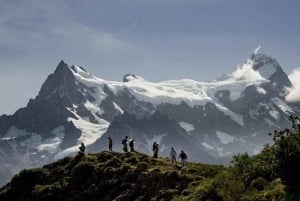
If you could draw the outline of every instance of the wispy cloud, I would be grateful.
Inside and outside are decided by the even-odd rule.
[[[289,90],[289,92],[287,96],[286,95],[286,100],[290,102],[299,102],[300,100],[300,68],[299,66],[298,68],[293,70],[291,74],[289,74],[289,78],[292,83],[292,87]]]
[[[47,1],[27,0],[29,1],[20,2],[23,4],[17,6],[13,3],[6,1],[1,4],[2,10],[0,25],[0,45],[26,49],[40,49],[53,47],[55,44],[59,48],[65,48],[70,50],[78,48],[83,49],[90,49],[90,51],[97,51],[108,52],[115,51],[117,52],[124,51],[128,52],[136,48],[133,44],[123,39],[119,38],[113,33],[101,29],[101,27],[94,27],[80,22],[70,15],[66,13],[65,5],[56,1]]]
[[[254,70],[253,67],[253,62],[250,60],[249,59],[247,63],[240,66],[232,73],[234,78],[239,79],[244,79],[252,81],[260,80],[264,80],[264,79],[260,74],[259,72]]]

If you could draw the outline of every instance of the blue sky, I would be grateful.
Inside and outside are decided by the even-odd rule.
[[[202,81],[208,81],[223,73],[229,73],[236,69],[237,65],[242,63],[257,46],[262,46],[262,52],[276,57],[287,73],[300,66],[300,0],[294,0],[285,1],[279,0],[129,0],[43,0],[0,0],[0,114],[6,113],[11,114],[21,107],[25,107],[30,97],[34,98],[48,75],[54,71],[57,64],[62,58],[69,64],[81,65],[97,77],[110,80],[121,80],[123,75],[127,73],[135,73],[151,81],[186,78]]]

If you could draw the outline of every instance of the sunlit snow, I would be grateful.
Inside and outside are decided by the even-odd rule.
[[[275,120],[278,120],[280,116],[279,112],[275,110],[270,110],[269,113]]]
[[[235,139],[236,138],[224,132],[218,131],[216,131],[216,134],[219,139],[220,139],[221,143],[226,144],[227,144],[234,141]]]
[[[19,129],[14,126],[11,126],[6,133],[3,138],[7,138],[7,139],[19,137],[24,136],[30,134],[26,132],[27,131],[21,130]]]
[[[113,104],[116,110],[118,110],[122,115],[124,112],[119,105],[114,102],[113,103]]]
[[[206,148],[210,150],[213,150],[214,148],[214,147],[205,142],[200,143]]]
[[[267,94],[266,90],[261,87],[256,87],[257,92],[264,95]]]
[[[36,147],[39,150],[37,151],[41,151],[45,150],[51,153],[54,153],[58,151],[57,149],[59,145],[60,145],[65,134],[64,131],[64,126],[60,126],[58,127],[51,132],[57,136],[54,137],[45,139],[41,144]]]
[[[76,114],[75,112],[70,109],[68,110],[73,113],[76,117],[78,119],[72,118],[68,118],[68,121],[72,121],[77,128],[81,130],[82,134],[78,141],[77,145],[74,146],[66,149],[59,153],[55,156],[56,159],[71,155],[77,152],[80,143],[84,143],[86,146],[91,144],[95,142],[98,139],[106,132],[108,127],[109,127],[110,123],[103,119],[98,118],[98,123],[92,123]]]
[[[193,124],[186,122],[182,121],[178,123],[180,124],[179,125],[189,133],[189,132],[194,130],[195,129]]]
[[[290,114],[288,113],[293,113],[293,110],[282,100],[278,98],[273,98],[272,101],[285,113]]]

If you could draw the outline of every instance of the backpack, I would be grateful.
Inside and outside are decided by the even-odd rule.
[[[187,159],[187,157],[186,153],[181,153],[181,158],[183,159]]]

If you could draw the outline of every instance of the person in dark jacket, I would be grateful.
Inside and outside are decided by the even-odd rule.
[[[134,152],[135,151],[134,148],[134,144],[135,140],[133,139],[132,138],[129,142],[130,152]]]
[[[179,156],[180,159],[181,157],[181,167],[185,167],[186,166],[187,154],[183,151],[185,150],[182,150]]]
[[[152,150],[153,148],[153,158],[158,158],[159,145],[155,142],[153,144]]]
[[[128,151],[127,142],[128,144],[128,136],[126,136],[122,141],[123,149],[124,153],[127,153]]]
[[[107,138],[109,139],[109,152],[113,152],[112,151],[113,142],[111,137]]]
[[[86,148],[84,144],[85,143],[81,143],[81,147],[80,145],[78,154],[80,155],[84,155],[85,154],[85,150]]]

